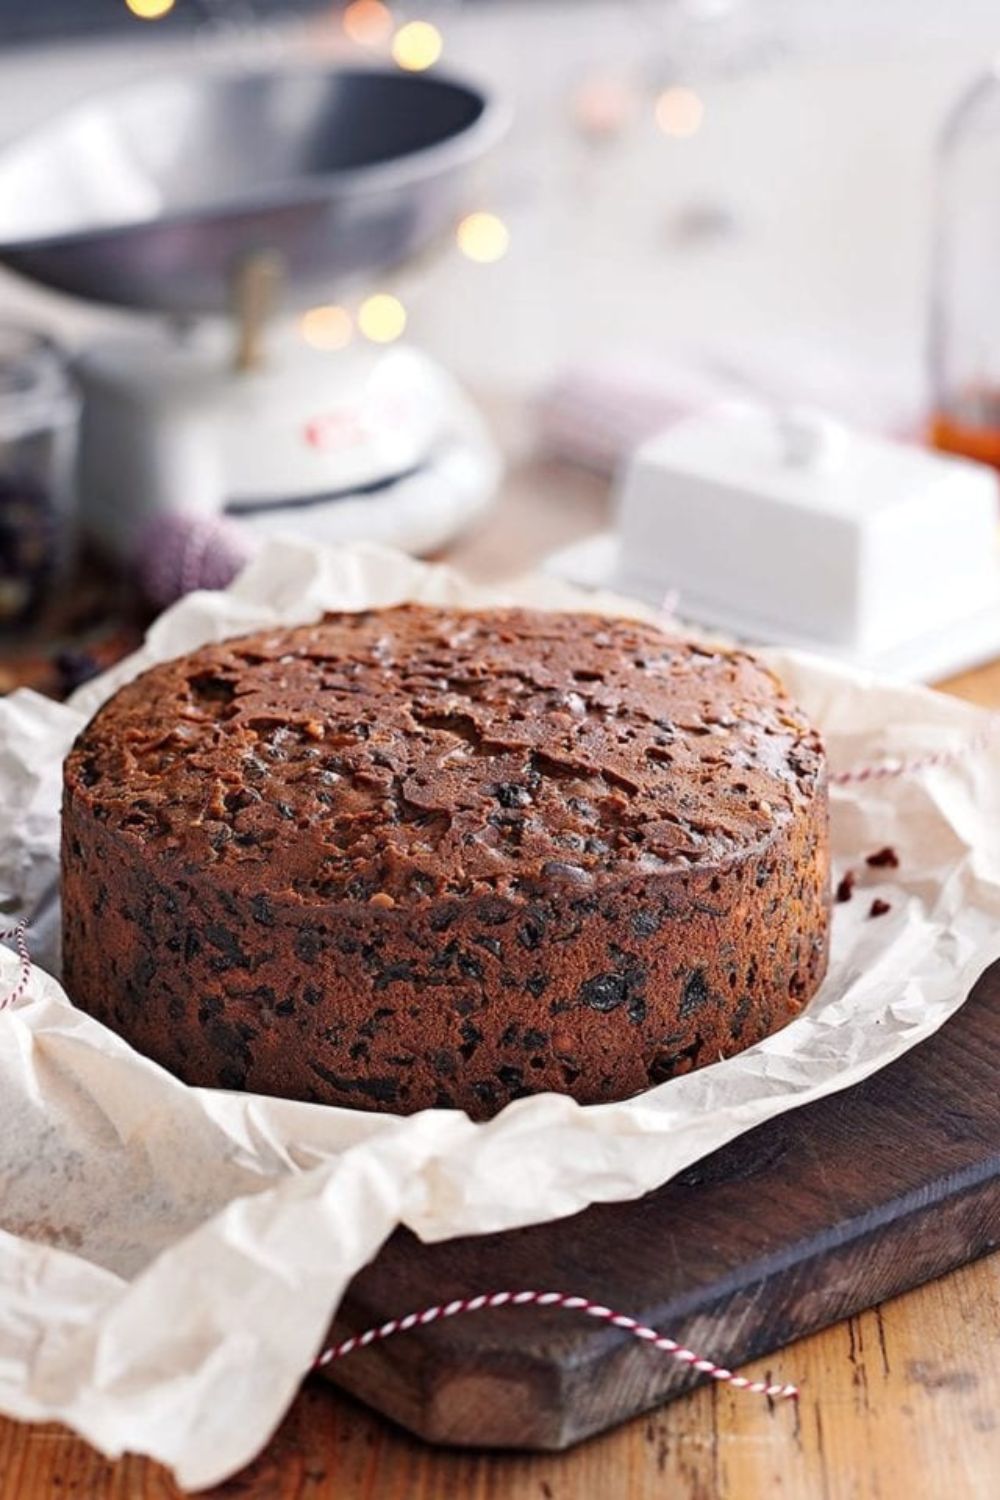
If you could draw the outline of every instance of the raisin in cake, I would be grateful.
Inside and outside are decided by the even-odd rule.
[[[405,1113],[429,1106],[458,1106],[481,1118],[525,1093],[557,1089],[585,1103],[620,1098],[744,1048],[786,1023],[813,994],[826,968],[828,917],[827,799],[821,742],[772,674],[745,652],[714,650],[666,636],[650,624],[512,609],[476,613],[411,606],[334,617],[213,645],[152,669],[117,693],[81,734],[66,764],[63,861],[64,979],[71,998],[187,1082]]]

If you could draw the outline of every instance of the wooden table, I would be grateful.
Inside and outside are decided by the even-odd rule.
[[[773,1366],[803,1388],[800,1403],[775,1406],[714,1386],[700,1388],[659,1411],[562,1455],[489,1455],[431,1449],[318,1381],[309,1381],[266,1450],[251,1467],[210,1494],[268,1500],[648,1500],[760,1500],[782,1495],[792,1500],[995,1500],[1000,1480],[1000,1259],[989,1258],[792,1346],[777,1359],[746,1368],[755,1377]],[[449,559],[479,577],[495,577],[529,567],[543,552],[603,524],[606,485],[564,467],[526,463],[511,474],[499,510],[487,526],[455,548]],[[137,1457],[110,1464],[65,1430],[52,1425],[30,1427],[0,1419],[0,1500],[168,1500],[180,1493],[160,1466]],[[969,701],[1000,707],[1000,662],[941,685]]]

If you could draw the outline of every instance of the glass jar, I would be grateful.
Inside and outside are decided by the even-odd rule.
[[[61,354],[51,341],[18,326],[0,324],[0,631],[8,633],[29,630],[38,623],[63,576],[73,554],[72,480],[79,402]]]
[[[931,440],[937,448],[983,461],[1000,469],[1000,58],[959,101],[945,122],[938,146],[936,217],[931,308]]]

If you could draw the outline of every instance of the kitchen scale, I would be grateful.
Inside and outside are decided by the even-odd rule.
[[[505,127],[505,112],[480,90],[452,78],[365,69],[297,66],[144,80],[77,105],[0,152],[0,262],[53,290],[150,314],[132,335],[93,343],[74,362],[83,398],[78,468],[83,529],[118,559],[140,563],[155,520],[224,528],[235,564],[282,529],[324,543],[367,537],[422,554],[440,547],[488,507],[499,477],[499,459],[477,412],[459,387],[426,353],[401,344],[323,350],[309,347],[289,314],[402,265],[449,235],[463,207],[471,167]],[[173,592],[203,580],[177,578]]]

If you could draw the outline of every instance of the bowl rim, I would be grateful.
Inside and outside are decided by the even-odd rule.
[[[510,125],[511,111],[493,90],[465,76],[437,69],[414,73],[382,66],[305,64],[299,62],[274,66],[210,67],[197,71],[197,81],[224,85],[258,79],[372,77],[423,89],[442,88],[463,94],[480,107],[470,122],[439,140],[378,162],[324,172],[289,176],[249,189],[240,189],[210,205],[194,205],[114,223],[14,238],[0,238],[0,260],[14,264],[25,251],[86,248],[100,243],[188,225],[223,224],[241,217],[406,189],[478,158],[503,137]],[[23,150],[66,128],[75,118],[117,100],[163,86],[192,84],[191,77],[175,70],[154,74],[86,96],[0,147],[0,188],[5,168]]]

